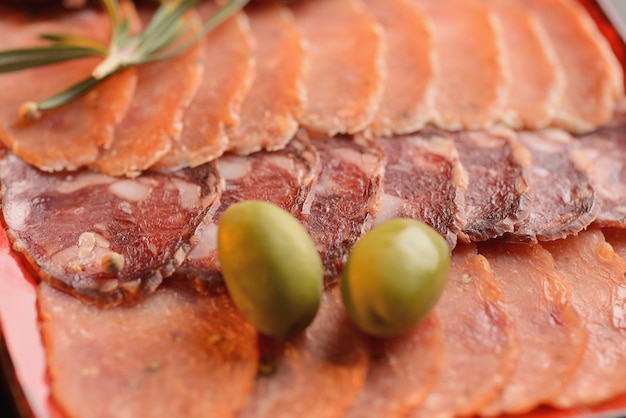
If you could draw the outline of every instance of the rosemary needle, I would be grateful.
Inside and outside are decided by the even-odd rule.
[[[230,0],[218,9],[210,19],[199,27],[190,23],[185,14],[196,5],[199,0],[171,0],[162,2],[143,31],[131,34],[129,19],[122,15],[118,0],[101,0],[111,24],[111,35],[108,46],[93,39],[76,35],[46,33],[39,36],[50,42],[49,46],[13,49],[0,52],[0,73],[16,71],[87,57],[100,57],[104,58],[94,69],[90,76],[61,92],[40,102],[26,102],[19,109],[20,116],[26,118],[38,118],[42,111],[57,108],[77,98],[114,74],[126,68],[171,58],[179,54],[234,13],[243,8],[250,0]]]

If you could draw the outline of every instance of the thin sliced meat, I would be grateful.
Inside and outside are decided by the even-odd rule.
[[[507,232],[512,232],[516,223],[520,222],[528,216],[532,198],[527,181],[530,158],[527,151],[517,142],[515,133],[506,129],[494,129],[487,131],[464,131],[453,135],[455,145],[458,151],[460,160],[468,176],[468,184],[464,199],[464,210],[466,221],[462,231],[469,241],[482,241],[502,235]]]
[[[452,254],[451,268],[447,285],[437,306],[444,336],[443,355],[443,363],[434,388],[429,392],[423,404],[408,416],[412,418],[422,417],[433,418],[459,416],[474,416],[484,406],[498,395],[513,371],[519,355],[519,345],[515,335],[514,324],[506,312],[502,290],[495,281],[487,260],[476,252],[476,247],[472,245],[458,245]]]
[[[20,118],[19,113],[20,106],[27,101],[40,101],[48,98],[87,78],[99,62],[99,58],[88,58],[59,64],[0,75],[0,141],[26,161],[46,171],[75,170],[96,160],[101,150],[111,144],[115,127],[125,114],[134,95],[137,78],[135,69],[130,69],[112,77],[79,98],[59,108],[42,112],[41,117],[34,120]],[[77,12],[56,13],[31,16],[20,15],[5,8],[0,8],[1,19],[0,24],[0,49],[32,46],[41,44],[39,33],[66,33],[92,37],[107,45],[110,29],[109,20],[105,12],[88,8]],[[132,16],[134,10],[131,2],[122,2],[125,11]]]
[[[369,364],[367,338],[350,323],[342,304],[338,285],[324,292],[319,312],[313,322],[303,333],[284,342],[267,340],[261,342],[262,372],[257,378],[255,388],[237,417],[271,418],[312,417],[340,417],[349,407],[365,380]]]
[[[626,267],[621,259],[606,242],[600,230],[591,229],[566,239],[542,244],[553,256],[559,273],[566,278],[572,289],[572,302],[582,318],[588,334],[587,347],[580,365],[562,393],[552,401],[554,405],[563,408],[600,403],[626,391],[626,302]]]
[[[550,44],[545,39],[545,34],[534,18],[521,6],[514,1],[506,0],[482,0],[492,12],[498,24],[502,45],[502,57],[504,66],[512,81],[508,85],[508,91],[503,107],[502,119],[509,127],[535,129],[547,127],[553,120],[563,96],[565,87],[564,73],[558,62]]]
[[[306,105],[299,122],[308,129],[332,136],[338,133],[354,133],[364,129],[370,124],[377,110],[382,97],[384,56],[382,30],[371,16],[367,14],[360,0],[302,0],[294,3],[292,8],[301,32],[307,44],[307,73],[305,77],[305,87],[307,95]]]
[[[415,0],[424,12],[432,29],[433,37],[435,68],[435,94],[433,122],[441,128],[451,130],[483,128],[493,125],[500,115],[508,81],[501,63],[501,51],[498,44],[498,35],[489,11],[486,6],[476,0]]]
[[[603,228],[602,231],[606,241],[611,245],[613,249],[622,259],[626,264],[626,230],[621,228]]]
[[[514,371],[499,397],[481,410],[482,415],[495,416],[505,413],[513,414],[526,413],[540,404],[552,401],[567,385],[581,362],[587,338],[584,322],[577,312],[570,284],[559,273],[550,253],[537,244],[502,243],[496,241],[479,245],[479,252],[486,257],[492,269],[496,281],[503,291],[508,315],[514,325],[520,348],[520,355]]]
[[[378,142],[384,150],[386,163],[383,186],[382,206],[375,219],[375,225],[390,219],[399,217],[419,220],[431,226],[445,238],[452,249],[457,243],[457,234],[465,221],[461,212],[463,205],[463,192],[467,186],[467,179],[459,161],[459,157],[451,137],[423,133],[409,136],[379,139]]]
[[[43,283],[38,288],[38,304],[43,341],[47,351],[48,373],[53,402],[69,417],[161,417],[165,416],[206,417],[233,416],[251,391],[258,366],[258,353],[256,331],[235,308],[225,290],[218,294],[205,295],[190,289],[165,286],[132,307],[120,307],[102,310],[86,304]]]
[[[585,154],[591,162],[593,183],[599,203],[600,210],[595,220],[596,225],[604,227],[626,227],[626,183],[626,113],[619,112],[612,121],[602,128],[586,135],[575,139],[575,146]]]
[[[420,404],[434,384],[440,370],[444,345],[441,327],[436,311],[433,311],[427,318],[408,334],[398,337],[386,339],[371,339],[370,344],[370,364],[366,380],[357,397],[345,416],[349,418],[376,417],[404,417],[408,411]]]
[[[512,235],[521,240],[546,241],[563,238],[581,231],[593,222],[600,210],[591,177],[589,160],[575,148],[571,137],[563,131],[553,130],[544,130],[535,132],[521,132],[517,138],[530,153],[532,161],[527,179],[533,195],[529,216],[516,226]]]
[[[242,104],[240,124],[228,131],[229,140],[228,150],[242,154],[247,154],[261,149],[274,150],[283,148],[288,141],[292,139],[298,128],[297,118],[301,115],[305,104],[304,78],[305,74],[305,53],[304,42],[291,12],[287,7],[275,2],[271,2],[246,9],[255,41],[254,56],[256,64],[254,79],[251,87]]]
[[[361,138],[356,139],[343,137],[327,138],[320,137],[312,139],[312,143],[319,156],[321,169],[317,183],[313,187],[311,197],[302,214],[302,220],[320,255],[324,266],[325,283],[331,283],[338,279],[349,252],[358,239],[369,229],[380,206],[384,166],[384,154],[377,144]]]
[[[376,135],[385,135],[410,133],[421,129],[431,116],[432,102],[434,97],[433,68],[433,48],[430,30],[423,15],[412,0],[364,0],[366,7],[384,29],[386,44],[385,60],[386,74],[382,101],[369,129]]]
[[[623,96],[623,73],[618,61],[613,55],[608,44],[582,6],[571,0],[521,0],[517,2],[526,8],[539,22],[547,34],[565,76],[565,94],[556,115],[555,124],[573,132],[582,133],[603,125],[611,119],[618,100]]]
[[[178,56],[164,61],[158,61],[140,66],[137,71],[138,79],[136,91],[130,106],[125,116],[115,129],[114,139],[110,147],[103,151],[91,167],[106,174],[117,176],[125,175],[131,177],[139,174],[159,161],[172,147],[172,142],[178,140],[182,127],[183,114],[199,87],[204,69],[201,64],[203,51],[199,43],[195,43]],[[146,21],[149,17],[144,15],[142,20]]]
[[[6,152],[0,160],[0,178],[2,182],[2,209],[14,249],[26,257],[42,279],[95,303],[113,305],[129,301],[151,292],[183,261],[190,246],[189,242],[198,224],[217,198],[218,179],[215,167],[210,164],[168,175],[153,173],[130,179],[113,177],[82,170],[71,175],[64,173],[43,173],[28,165],[12,153]]]
[[[260,200],[273,203],[299,218],[309,196],[309,192],[318,173],[318,156],[310,144],[300,139],[295,139],[283,150],[272,152],[260,152],[247,156],[226,155],[217,160],[218,168],[226,183],[225,189],[221,196],[220,208],[214,213],[209,213],[203,220],[195,234],[194,240],[196,244],[181,267],[177,271],[177,275],[199,280],[199,284],[212,286],[211,279],[220,279],[220,267],[217,258],[217,224],[222,213],[232,204],[247,200]]]
[[[228,143],[227,128],[235,126],[240,123],[241,106],[245,96],[248,93],[254,72],[254,59],[252,58],[253,40],[247,18],[244,13],[237,13],[211,31],[201,40],[202,58],[204,73],[197,92],[191,103],[184,113],[182,123],[182,131],[178,140],[172,143],[172,148],[155,166],[164,168],[175,169],[186,166],[195,166],[219,157],[225,150]],[[208,19],[216,8],[211,2],[205,2],[196,7],[204,20]]]

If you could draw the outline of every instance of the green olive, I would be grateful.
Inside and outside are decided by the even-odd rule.
[[[231,206],[223,213],[218,226],[218,255],[227,288],[236,306],[251,323],[263,334],[278,337],[287,337],[301,332],[313,319],[318,309],[323,288],[323,270],[321,260],[311,239],[299,222],[287,212],[272,204],[259,201],[245,201]]]
[[[342,297],[348,314],[358,327],[368,334],[379,337],[389,337],[401,335],[409,331],[424,319],[437,302],[447,282],[450,260],[450,251],[445,240],[435,231],[424,223],[407,219],[394,219],[385,222],[371,230],[354,246],[343,272],[341,284]]]

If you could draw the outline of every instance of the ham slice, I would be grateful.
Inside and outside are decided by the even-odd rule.
[[[386,76],[382,101],[369,129],[376,135],[385,135],[410,133],[421,129],[431,116],[433,96],[433,58],[431,33],[424,16],[412,0],[365,0],[364,2],[368,10],[377,20],[384,30],[387,48],[385,54]]]
[[[307,60],[308,66],[305,82],[307,101],[299,122],[307,129],[332,136],[338,133],[354,133],[365,129],[371,122],[377,110],[382,96],[384,59],[382,31],[376,22],[365,10],[361,2],[357,0],[302,0],[293,3],[292,8],[299,28],[307,44]]]
[[[0,178],[2,182],[2,209],[14,249],[24,255],[43,279],[94,303],[112,305],[128,302],[151,292],[182,263],[190,247],[190,241],[197,226],[216,199],[218,191],[218,177],[214,166],[210,164],[168,175],[157,173],[145,174],[134,179],[119,178],[86,171],[71,173],[43,173],[28,165],[13,154],[6,151],[0,160]]]
[[[519,4],[527,8],[543,27],[554,50],[565,76],[565,95],[556,115],[555,124],[573,132],[581,133],[590,131],[602,125],[611,119],[618,100],[623,97],[623,73],[620,65],[612,53],[607,41],[603,37],[591,19],[577,2],[570,0],[518,0]]]
[[[495,416],[505,413],[513,414],[526,413],[542,403],[549,402],[563,390],[581,362],[587,338],[583,322],[579,316],[570,285],[559,273],[549,252],[536,244],[508,244],[500,242],[492,242],[479,245],[479,252],[487,258],[496,279],[504,294],[507,312],[514,326],[520,348],[520,355],[513,373],[499,397],[482,409],[481,415]]]
[[[518,2],[507,0],[482,0],[489,8],[498,23],[500,40],[502,44],[502,57],[505,69],[509,74],[511,82],[507,84],[508,89],[501,118],[509,127],[535,129],[547,127],[553,120],[563,97],[565,85],[564,73],[558,62],[550,44],[546,39],[546,35],[536,20]]]
[[[432,29],[434,50],[435,70],[434,75],[435,90],[434,113],[432,122],[443,129],[454,130],[465,128],[475,129],[488,127],[494,124],[501,113],[508,80],[501,64],[501,51],[498,44],[498,33],[490,14],[485,5],[476,0],[415,0],[424,12]]]
[[[432,418],[458,416],[474,416],[484,406],[498,395],[513,371],[519,355],[519,345],[515,336],[514,323],[505,310],[503,292],[494,279],[489,263],[483,256],[477,254],[475,245],[459,244],[452,254],[451,267],[448,283],[437,306],[444,336],[443,355],[443,363],[437,381],[423,403],[408,416],[412,418],[423,417]]]
[[[530,153],[532,162],[529,171],[528,182],[534,194],[529,216],[516,226],[515,232],[511,234],[518,239],[536,241],[546,241],[564,238],[585,229],[597,216],[599,208],[594,187],[591,180],[591,169],[589,160],[575,148],[571,137],[563,131],[553,130],[545,130],[534,132],[521,132],[517,138]]]
[[[233,416],[251,391],[258,366],[258,353],[255,330],[235,308],[226,293],[202,294],[190,289],[165,286],[135,305],[104,310],[88,305],[43,283],[38,287],[38,304],[43,339],[46,350],[52,400],[66,416],[92,417],[129,416],[154,417],[158,416],[213,417]]]
[[[88,77],[101,59],[89,58],[49,66],[0,75],[0,141],[26,161],[46,171],[73,170],[91,163],[97,158],[101,150],[112,144],[114,128],[125,114],[132,100],[137,79],[135,69],[130,69],[108,79],[85,95],[59,108],[42,112],[41,118],[34,120],[21,119],[18,114],[21,105],[28,101],[40,101],[52,96]],[[107,44],[110,28],[106,13],[88,8],[77,12],[61,14],[46,14],[31,16],[22,15],[3,7],[0,11],[2,18],[0,22],[0,49],[5,49],[40,45],[39,33],[67,33],[88,36]],[[125,11],[131,15],[135,12],[130,2],[122,2]]]
[[[311,325],[300,335],[290,339],[281,344],[277,341],[264,341],[261,346],[262,366],[253,391],[237,417],[272,418],[286,418],[302,416],[321,417],[341,417],[350,405],[365,380],[369,364],[369,360],[366,337],[350,323],[342,304],[338,285],[324,292],[319,312]]]
[[[458,232],[465,221],[461,212],[463,205],[463,193],[467,185],[466,175],[461,166],[457,151],[451,138],[429,133],[423,133],[408,136],[380,139],[378,142],[384,150],[386,163],[383,186],[382,206],[375,219],[375,225],[390,219],[398,217],[416,219],[428,224],[444,237],[452,249],[456,245]]]
[[[156,164],[157,167],[175,169],[187,166],[196,166],[221,156],[228,144],[227,128],[236,126],[240,121],[240,112],[242,103],[249,90],[254,71],[254,60],[252,56],[253,40],[246,15],[238,12],[207,34],[201,41],[204,74],[197,91],[191,103],[184,113],[182,121],[182,131],[178,140],[173,142],[171,150]],[[196,7],[201,17],[206,20],[211,16],[216,7],[211,2],[204,2]]]
[[[407,412],[421,403],[428,392],[434,384],[439,372],[443,358],[443,338],[440,322],[437,316],[436,312],[432,312],[427,318],[408,334],[398,337],[386,339],[371,339],[370,344],[370,364],[366,380],[354,402],[344,417],[351,418],[359,418],[368,416],[389,418],[396,417],[405,417]]]
[[[271,2],[246,9],[255,41],[254,53],[256,64],[254,80],[250,89],[242,104],[240,124],[228,131],[229,141],[228,150],[242,154],[247,154],[261,149],[274,150],[283,148],[287,142],[293,138],[299,126],[297,120],[304,107],[305,93],[304,88],[305,54],[304,43],[292,14],[288,8],[276,2]]]
[[[583,320],[583,324],[588,332],[587,346],[581,363],[562,393],[551,402],[558,407],[565,408],[582,405],[594,405],[611,398],[626,391],[626,382],[623,377],[626,373],[626,281],[624,274],[626,267],[621,259],[606,242],[600,230],[591,229],[566,239],[542,244],[553,256],[559,273],[566,278],[572,289],[572,302]]]

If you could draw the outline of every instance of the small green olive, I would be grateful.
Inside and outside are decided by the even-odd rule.
[[[287,212],[272,204],[259,201],[245,201],[231,206],[223,213],[218,226],[218,255],[226,285],[235,304],[247,319],[262,333],[270,336],[285,337],[299,333],[313,320],[318,309],[323,288],[323,270],[321,260],[311,239],[299,222]]]
[[[357,326],[368,334],[379,337],[390,337],[404,334],[416,326],[436,304],[447,282],[450,260],[450,251],[444,239],[435,231],[424,223],[407,219],[394,219],[385,222],[369,231],[354,247],[345,266],[341,283],[342,297],[348,313]]]

